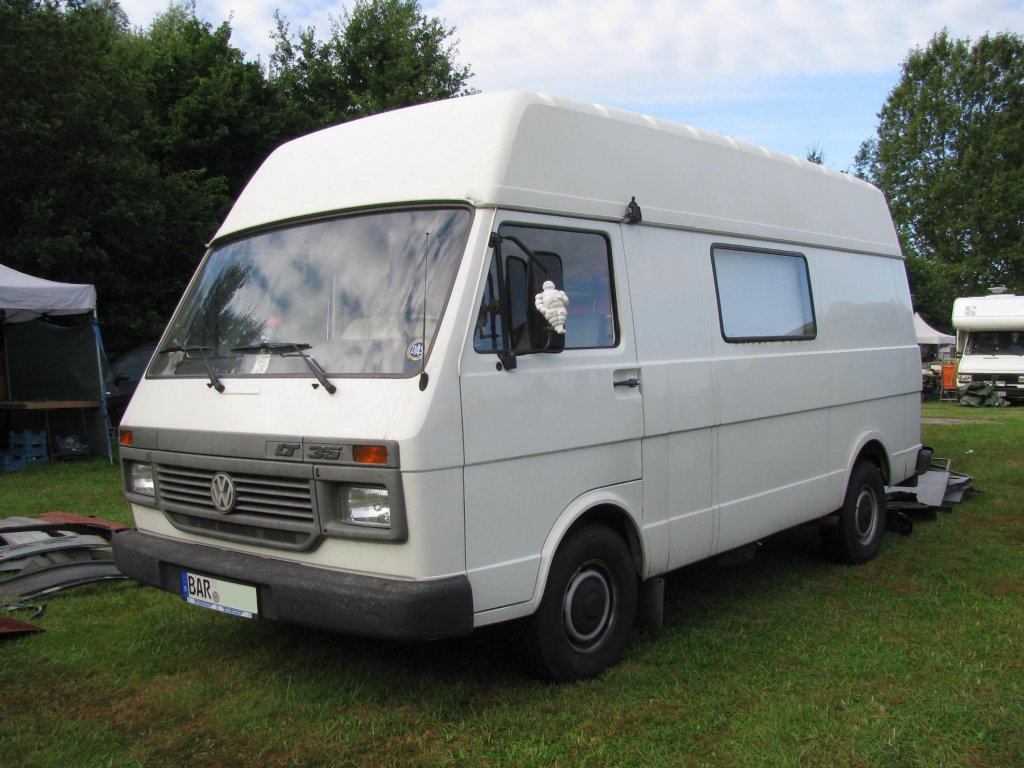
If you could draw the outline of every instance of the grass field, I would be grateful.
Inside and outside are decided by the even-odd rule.
[[[268,622],[250,622],[187,606],[177,597],[123,581],[86,587],[52,597],[36,622],[46,633],[0,641],[0,766],[18,766],[841,766],[1024,766],[1024,408],[977,410],[930,402],[923,416],[968,422],[924,425],[924,440],[974,480],[977,495],[932,520],[917,519],[911,536],[889,534],[878,559],[861,567],[830,566],[819,557],[817,531],[799,528],[765,542],[755,560],[735,565],[700,564],[667,578],[665,631],[655,636],[637,631],[622,663],[595,680],[559,686],[536,682],[520,668],[514,632],[500,626],[454,641],[408,644],[336,636]],[[59,509],[129,522],[116,468],[97,462],[56,465],[0,475],[0,517]]]

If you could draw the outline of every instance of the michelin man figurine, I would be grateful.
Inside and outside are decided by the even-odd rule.
[[[566,305],[570,302],[566,292],[557,289],[552,281],[544,281],[542,292],[537,294],[535,298],[535,305],[537,309],[546,319],[556,333],[565,335],[565,324],[567,317]]]

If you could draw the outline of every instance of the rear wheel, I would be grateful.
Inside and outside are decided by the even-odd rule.
[[[825,554],[830,560],[855,564],[864,563],[874,558],[880,549],[886,526],[886,507],[884,486],[879,470],[873,463],[865,461],[857,464],[852,473],[843,505],[837,515],[836,525],[822,527],[822,541]]]
[[[629,637],[636,613],[637,583],[629,550],[622,538],[607,526],[595,524],[586,526],[570,534],[555,555],[540,606],[528,623],[528,640],[536,667],[542,675],[554,680],[563,681],[594,676],[620,659]]]

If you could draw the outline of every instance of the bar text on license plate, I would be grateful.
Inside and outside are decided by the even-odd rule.
[[[255,587],[191,572],[182,570],[181,575],[181,588],[182,594],[188,603],[209,609],[245,618],[255,618],[258,614],[258,606],[257,591]]]

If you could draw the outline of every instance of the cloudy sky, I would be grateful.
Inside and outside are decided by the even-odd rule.
[[[455,28],[459,61],[475,73],[469,85],[484,92],[511,88],[541,91],[628,109],[706,129],[803,157],[811,146],[823,151],[828,166],[847,171],[861,142],[874,134],[879,110],[898,79],[900,63],[914,46],[924,47],[935,33],[946,27],[954,37],[976,39],[985,33],[1008,31],[1024,35],[1024,0],[419,0],[424,12]],[[215,25],[229,19],[233,30],[232,42],[252,59],[268,59],[274,11],[278,8],[293,30],[313,26],[326,38],[332,17],[339,18],[352,3],[317,0],[197,0],[197,15]],[[119,0],[133,26],[144,27],[169,4],[167,0]]]

